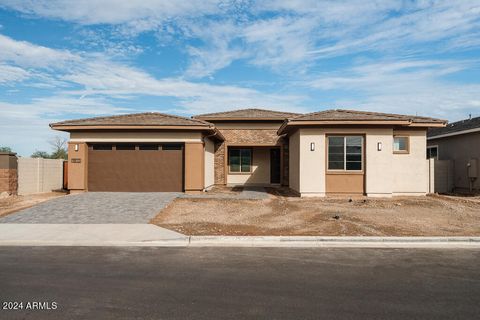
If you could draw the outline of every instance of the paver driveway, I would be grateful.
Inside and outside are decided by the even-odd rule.
[[[93,192],[66,196],[48,201],[27,209],[12,214],[0,219],[0,223],[19,223],[42,224],[141,224],[146,223],[174,199],[180,194],[178,193],[139,193],[117,192],[113,193],[105,192]]]

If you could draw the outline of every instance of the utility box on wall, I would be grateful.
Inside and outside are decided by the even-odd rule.
[[[467,166],[468,178],[473,179],[478,178],[478,160],[474,158],[473,158],[468,161]]]

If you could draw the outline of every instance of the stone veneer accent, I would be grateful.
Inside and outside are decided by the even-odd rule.
[[[215,171],[215,184],[226,184],[225,169],[225,145],[243,145],[241,144],[249,145],[258,144],[284,146],[283,167],[283,184],[288,186],[288,140],[277,135],[277,130],[267,129],[221,129],[219,130],[225,138],[225,142],[217,143],[215,145],[214,165]]]
[[[0,153],[0,193],[5,192],[11,195],[17,194],[18,186],[17,163],[15,154],[9,153]]]

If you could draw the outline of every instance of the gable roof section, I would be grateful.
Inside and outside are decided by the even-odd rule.
[[[212,113],[204,114],[193,116],[194,119],[202,119],[207,121],[212,120],[227,120],[225,121],[234,120],[284,120],[290,117],[295,117],[301,114],[296,113],[277,111],[263,109],[253,108],[249,108],[247,109],[242,109],[223,112]]]
[[[149,112],[147,113],[141,113],[120,115],[69,120],[59,122],[50,124],[50,127],[55,130],[64,131],[87,130],[100,130],[105,129],[109,130],[120,129],[135,129],[139,130],[150,129],[157,129],[161,130],[165,129],[174,130],[198,130],[210,132],[218,139],[222,140],[224,139],[220,132],[216,129],[214,125],[205,121],[201,120],[166,114],[155,112]]]
[[[395,114],[361,111],[337,109],[332,109],[323,111],[311,113],[287,119],[278,130],[278,134],[286,133],[287,128],[297,126],[324,125],[393,125],[413,127],[444,127],[447,121],[428,117]]]
[[[429,140],[439,138],[469,133],[472,132],[480,132],[480,117],[474,117],[476,118],[467,119],[455,122],[449,124],[445,127],[441,128],[435,128],[429,129],[427,135]]]

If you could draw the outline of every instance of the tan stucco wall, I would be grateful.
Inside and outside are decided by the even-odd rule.
[[[300,155],[299,151],[300,143],[300,133],[301,132],[297,131],[289,137],[289,187],[295,191],[300,193],[299,174],[299,161]]]
[[[214,144],[210,139],[206,138],[205,141],[205,152],[204,156],[205,158],[204,162],[205,168],[204,167],[205,175],[204,180],[205,180],[204,184],[204,188],[207,189],[213,186],[214,184],[214,155],[215,151],[214,148]]]
[[[227,185],[270,185],[270,148],[253,148],[252,159],[252,174],[227,174]]]
[[[421,130],[411,131],[413,130],[403,131],[395,130],[394,134],[409,136],[409,154],[393,154],[392,168],[393,172],[393,193],[398,195],[423,194],[428,193],[428,169],[428,163],[426,159],[426,130]]]
[[[75,143],[69,142],[68,147],[68,190],[74,190],[79,191],[86,190],[87,186],[87,176],[88,152],[88,148],[86,143]],[[75,145],[78,145],[78,151],[75,151]]]
[[[325,131],[321,129],[315,129],[300,129],[299,158],[300,165],[299,168],[299,192],[304,196],[323,196],[325,193]],[[315,143],[315,150],[311,152],[310,145],[311,142]]]
[[[325,177],[326,163],[326,134],[356,134],[365,135],[365,193],[370,196],[387,196],[405,194],[417,195],[426,193],[428,189],[428,169],[425,154],[426,141],[425,130],[416,130],[398,131],[399,134],[406,134],[410,136],[410,154],[393,154],[393,128],[301,128],[290,137],[290,187],[304,196],[324,196],[326,191]],[[378,152],[377,147],[378,142],[382,142],[382,150]],[[310,150],[311,142],[315,143],[315,151]]]
[[[71,132],[70,137],[70,142],[202,142],[202,132],[183,131],[181,132],[167,131],[102,131],[96,131],[92,132],[86,131],[81,132]]]
[[[393,128],[379,128],[364,131],[366,135],[365,142],[366,165],[365,190],[368,196],[391,196],[393,189],[393,175],[391,171],[392,167],[393,147]],[[382,143],[382,150],[378,152],[378,143]]]
[[[185,192],[194,191],[202,191],[204,188],[204,158],[205,156],[203,143],[185,143]]]

